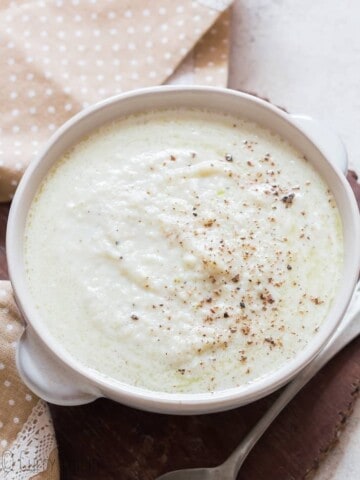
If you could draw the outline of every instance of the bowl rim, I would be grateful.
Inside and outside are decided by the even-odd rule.
[[[176,409],[203,411],[235,407],[258,399],[274,391],[292,378],[311,361],[326,343],[338,325],[348,305],[355,287],[360,267],[360,227],[358,207],[351,189],[343,173],[326,159],[327,167],[334,171],[343,188],[352,221],[343,226],[352,229],[354,252],[344,252],[344,258],[348,255],[352,255],[352,263],[346,279],[347,286],[336,311],[331,307],[326,320],[318,333],[300,353],[277,369],[241,386],[213,392],[195,393],[165,393],[133,386],[113,379],[88,367],[77,360],[42,326],[30,301],[30,295],[25,286],[25,277],[22,273],[20,262],[15,245],[18,234],[18,224],[19,212],[26,207],[26,215],[30,206],[24,203],[26,189],[38,167],[44,160],[54,144],[60,141],[77,125],[96,112],[135,96],[160,95],[165,92],[207,92],[210,96],[213,92],[223,95],[241,97],[257,104],[283,119],[302,133],[314,148],[321,152],[321,150],[303,129],[293,121],[290,115],[272,104],[250,94],[224,88],[200,86],[162,86],[138,89],[108,98],[89,107],[75,115],[61,126],[49,140],[43,150],[27,169],[15,193],[9,214],[6,238],[6,242],[9,276],[15,295],[16,302],[27,323],[33,329],[44,345],[64,366],[83,377],[93,390],[94,385],[98,388],[100,393],[121,402],[151,410],[159,408],[177,413]],[[99,128],[102,124],[97,124],[92,130]]]

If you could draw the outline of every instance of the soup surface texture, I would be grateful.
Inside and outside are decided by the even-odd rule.
[[[26,227],[25,255],[28,285],[43,325],[77,361],[107,378],[155,391],[193,393],[222,390],[246,384],[274,371],[302,350],[317,331],[329,311],[338,285],[343,259],[343,245],[341,223],[333,195],[315,170],[303,156],[280,137],[251,122],[223,114],[197,110],[180,109],[148,112],[121,119],[98,130],[77,144],[60,159],[45,178],[31,206]]]

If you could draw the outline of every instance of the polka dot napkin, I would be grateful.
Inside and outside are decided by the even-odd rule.
[[[229,6],[233,0],[151,0],[0,0],[0,202],[11,199],[22,174],[29,163],[41,150],[54,131],[71,116],[92,103],[130,89],[168,83],[189,83],[226,86],[228,67]],[[49,410],[46,404],[25,387],[18,375],[15,364],[15,348],[24,328],[13,298],[10,282],[0,281],[0,480],[57,480],[60,476],[56,442]]]
[[[10,283],[5,281],[0,281],[0,480],[27,480],[31,478],[42,480],[48,479],[55,480],[59,478],[59,469],[56,442],[52,423],[47,404],[32,394],[21,381],[18,375],[15,364],[15,352],[16,342],[21,335],[23,328],[19,313],[13,299]]]
[[[183,0],[175,2],[170,0],[51,0],[13,1],[0,0],[0,201],[6,201],[11,197],[25,168],[57,128],[75,113],[92,103],[130,89],[162,84],[170,78],[172,83],[176,83],[179,75],[172,76],[179,64],[188,56],[184,69],[180,71],[181,82],[186,76],[189,83],[202,83],[210,85],[226,85],[227,72],[229,19],[225,10],[233,0]]]

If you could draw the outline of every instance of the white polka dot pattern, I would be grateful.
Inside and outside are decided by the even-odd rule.
[[[34,470],[29,470],[29,476],[25,471],[21,470],[19,460],[21,452],[27,451],[27,464],[39,466],[38,473],[46,469],[47,459],[56,446],[54,433],[51,418],[47,405],[30,392],[22,382],[18,375],[15,363],[15,346],[23,331],[22,321],[13,299],[10,282],[0,281],[0,460],[0,479],[17,480],[24,480],[34,476]],[[41,428],[37,428],[39,424],[40,412],[41,414]],[[3,462],[11,456],[11,466],[8,461]],[[20,441],[25,438],[26,444]]]
[[[54,0],[38,1],[24,2],[20,8],[18,2],[7,1],[0,8],[0,83],[0,200],[5,200],[12,194],[24,169],[57,127],[81,109],[97,101],[130,89],[161,84],[172,74],[175,68],[219,17],[218,6],[206,5],[199,1],[183,0],[176,2],[169,0],[118,2],[114,0]],[[224,75],[217,76],[214,71],[204,76],[202,83],[223,85]],[[213,57],[220,46],[213,46]]]

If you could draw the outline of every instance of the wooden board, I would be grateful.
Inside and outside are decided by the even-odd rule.
[[[213,466],[223,461],[265,411],[278,394],[274,394],[253,404],[224,413],[200,416],[180,417],[146,413],[120,405],[104,398],[88,405],[76,407],[65,407],[51,406],[59,446],[62,480],[153,480],[160,474],[173,469],[195,466]],[[298,480],[311,477],[324,457],[337,441],[338,433],[344,426],[359,392],[360,382],[360,337],[345,349],[325,367],[285,410],[266,433],[251,453],[238,476],[243,480]],[[8,206],[0,206],[0,278],[7,278],[4,239]],[[360,202],[360,188],[354,173],[350,172],[348,178]]]

